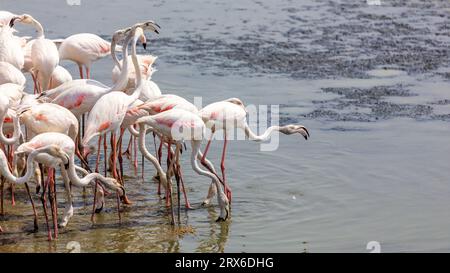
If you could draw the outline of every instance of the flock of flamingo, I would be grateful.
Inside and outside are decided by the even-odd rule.
[[[29,14],[18,15],[7,11],[0,11],[0,135],[1,211],[3,215],[4,185],[10,184],[12,205],[14,205],[14,185],[24,183],[34,214],[34,228],[38,230],[38,216],[28,182],[36,182],[36,194],[40,194],[49,240],[58,237],[58,229],[66,226],[73,215],[72,188],[92,186],[93,204],[92,220],[103,209],[105,195],[116,193],[120,220],[120,203],[130,205],[124,186],[123,154],[132,161],[136,176],[138,151],[143,155],[142,169],[146,158],[156,169],[155,180],[159,182],[157,193],[164,191],[165,204],[170,215],[171,224],[175,224],[174,199],[177,198],[179,214],[182,191],[186,208],[191,208],[185,189],[180,162],[181,152],[186,149],[185,142],[191,142],[190,165],[195,172],[211,181],[204,204],[209,204],[216,195],[221,213],[216,221],[226,221],[230,214],[231,190],[225,177],[225,161],[229,130],[226,124],[233,124],[244,132],[249,140],[264,141],[275,131],[288,135],[297,133],[308,139],[308,129],[300,125],[272,126],[261,135],[254,134],[247,123],[245,106],[239,98],[231,98],[210,104],[200,110],[188,100],[174,94],[163,94],[157,84],[151,80],[156,56],[136,54],[136,47],[139,41],[146,48],[146,32],[159,33],[160,26],[151,20],[114,32],[111,43],[94,34],[86,33],[76,34],[64,39],[52,40],[46,38],[43,26]],[[111,73],[114,85],[110,87],[90,78],[92,62],[110,54],[115,65]],[[225,135],[219,174],[206,156],[215,132],[220,130]],[[55,173],[56,169],[60,169],[65,191],[65,205],[62,218],[58,221]],[[80,79],[73,79],[71,74],[59,64],[61,60],[71,60],[79,66]],[[21,37],[13,27],[18,24],[29,25],[37,31],[36,37]],[[155,156],[146,147],[146,136],[149,132],[153,134],[155,142]],[[30,73],[34,84],[34,92],[25,92],[26,80],[24,73]],[[122,151],[123,137],[128,131],[130,138],[126,151]],[[99,173],[102,147],[104,160],[104,174]],[[95,166],[90,167],[88,158],[91,154],[96,156]],[[163,150],[167,152],[167,163],[164,169],[162,162]],[[177,192],[173,192],[172,179],[176,180]],[[119,60],[115,51],[121,52],[123,59]],[[207,143],[202,152],[201,147],[203,140]],[[51,212],[53,231],[50,222],[49,207]]]

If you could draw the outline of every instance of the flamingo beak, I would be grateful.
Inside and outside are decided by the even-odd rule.
[[[146,50],[147,44],[148,43],[144,43],[142,44],[144,49],[145,50]]]

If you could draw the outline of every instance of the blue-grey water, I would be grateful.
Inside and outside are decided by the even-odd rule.
[[[81,0],[80,6],[68,6],[65,1],[0,0],[0,10],[31,14],[43,24],[48,38],[63,38],[75,33],[93,32],[109,40],[113,31],[150,18],[161,24],[161,35],[148,34],[149,46],[146,52],[157,55],[155,81],[164,93],[178,94],[192,101],[195,96],[202,96],[204,104],[237,96],[249,105],[280,105],[280,124],[301,123],[311,131],[311,140],[305,141],[299,136],[280,136],[279,148],[272,152],[262,152],[258,143],[231,140],[227,157],[227,178],[233,190],[232,219],[224,223],[215,223],[218,207],[201,208],[200,204],[211,181],[193,174],[184,158],[183,166],[189,197],[195,209],[181,212],[182,229],[173,230],[164,203],[156,193],[157,185],[149,180],[155,171],[146,163],[144,181],[134,174],[126,159],[127,188],[133,205],[122,209],[122,223],[118,222],[114,198],[108,197],[105,211],[97,215],[95,224],[90,223],[91,197],[83,198],[81,189],[75,189],[75,215],[66,230],[61,230],[58,240],[47,243],[44,222],[40,209],[40,232],[32,233],[32,213],[23,188],[17,187],[17,204],[12,207],[6,194],[6,215],[0,218],[0,224],[6,231],[0,235],[0,252],[65,252],[69,241],[79,241],[82,252],[368,252],[366,246],[369,241],[378,241],[383,252],[450,251],[450,180],[449,155],[450,85],[449,52],[450,4],[446,1],[381,1],[381,6],[367,5],[366,1],[259,0],[161,1]],[[109,57],[94,63],[91,77],[110,86],[112,62]],[[209,156],[218,168],[222,141],[215,141]],[[63,64],[77,78],[77,67],[65,60]],[[25,27],[18,26],[19,34],[34,34]],[[61,211],[63,195],[59,194]],[[148,146],[153,147],[149,136]]]

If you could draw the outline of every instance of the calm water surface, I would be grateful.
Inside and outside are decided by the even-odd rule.
[[[208,189],[209,181],[192,173],[184,154],[185,181],[194,210],[182,211],[180,229],[172,228],[163,202],[156,193],[157,185],[150,180],[154,172],[147,163],[143,180],[126,161],[127,187],[133,205],[122,209],[122,223],[118,221],[114,198],[108,197],[105,212],[96,215],[96,224],[90,223],[91,197],[83,198],[81,189],[75,189],[75,215],[57,241],[47,242],[41,210],[40,231],[32,234],[32,213],[23,188],[17,188],[17,205],[12,207],[6,194],[6,215],[0,218],[0,223],[6,232],[0,235],[0,252],[67,252],[66,243],[77,240],[84,252],[367,252],[366,243],[379,240],[382,251],[450,251],[450,193],[448,160],[450,152],[450,88],[448,63],[449,3],[429,3],[421,1],[382,1],[383,7],[367,6],[364,1],[245,1],[233,2],[220,0],[179,2],[169,1],[81,1],[81,6],[67,6],[64,1],[29,1],[0,0],[0,8],[17,13],[30,13],[45,25],[47,38],[61,38],[78,32],[94,32],[108,40],[115,30],[146,19],[153,19],[162,26],[160,36],[148,35],[150,42],[146,52],[159,56],[153,78],[164,93],[175,93],[190,100],[201,95],[205,104],[231,97],[239,97],[247,104],[280,104],[280,123],[301,123],[310,129],[312,139],[305,141],[297,136],[280,136],[279,148],[272,152],[261,152],[259,144],[243,141],[230,141],[227,160],[228,180],[233,190],[232,217],[227,223],[216,223],[218,207],[202,208],[200,204]],[[91,77],[110,85],[112,62],[107,58],[94,63]],[[209,155],[218,167],[222,142],[216,140]],[[75,64],[65,61],[63,65],[77,75]],[[34,34],[23,27],[17,27],[24,34]],[[63,195],[59,194],[59,206],[61,211]],[[148,146],[153,147],[149,136]]]

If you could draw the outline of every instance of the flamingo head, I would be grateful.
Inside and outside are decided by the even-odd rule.
[[[125,195],[125,190],[123,186],[115,179],[110,177],[103,177],[101,180],[104,186],[105,186],[110,189],[118,192],[120,197],[124,197]]]
[[[32,24],[36,21],[35,20],[31,15],[27,14],[21,14],[23,15],[19,16],[19,20],[21,23],[28,24]]]
[[[96,153],[96,149],[95,145],[83,145],[82,148],[82,152],[83,152],[82,156],[86,159],[87,159],[87,156],[93,153]]]
[[[279,131],[284,134],[289,135],[297,133],[301,134],[305,139],[306,140],[310,137],[309,133],[306,127],[299,125],[289,124],[291,125],[288,125],[280,127]]]
[[[238,98],[230,98],[226,100],[226,101],[237,105],[243,107],[241,108],[245,108],[245,106],[243,102]]]
[[[161,28],[158,24],[153,21],[150,20],[145,22],[136,24],[135,26],[139,26],[145,30],[149,30],[154,32],[158,34],[159,34],[158,28],[159,29]]]

